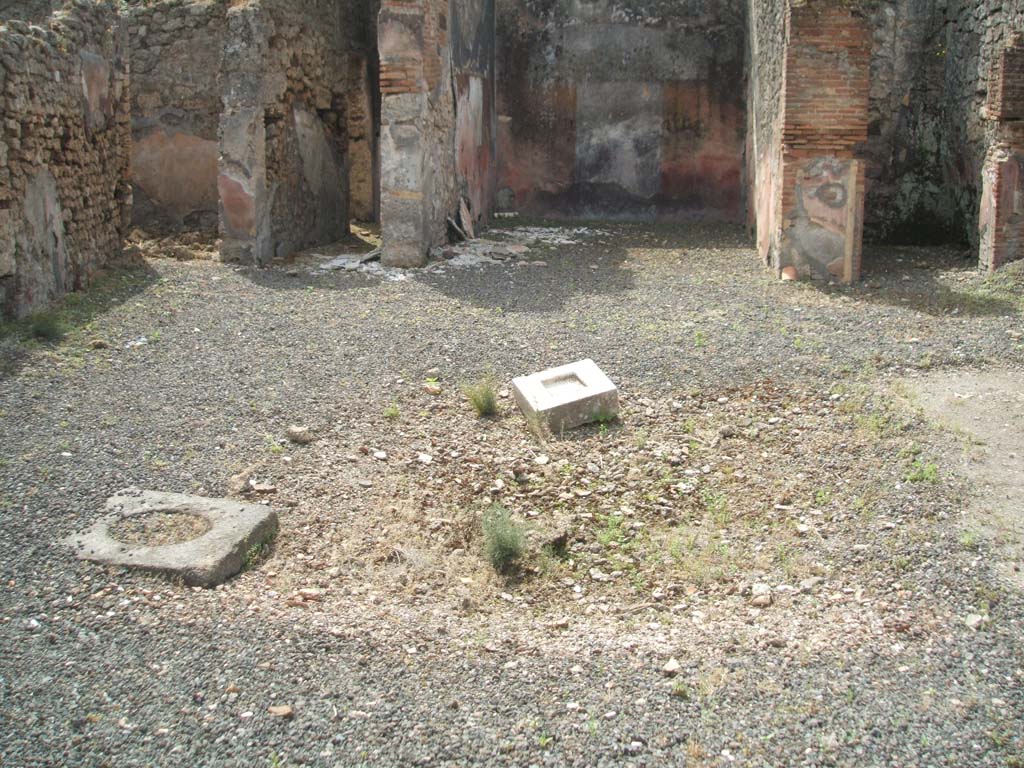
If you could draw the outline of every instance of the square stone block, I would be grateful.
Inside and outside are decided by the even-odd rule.
[[[537,418],[556,434],[594,421],[613,419],[618,413],[618,392],[616,387],[593,360],[588,359],[514,379],[512,385],[516,401],[526,418]]]
[[[181,579],[188,585],[211,587],[224,581],[241,570],[251,549],[265,544],[275,535],[278,525],[277,514],[267,506],[224,499],[216,499],[181,494],[129,489],[106,500],[108,513],[86,530],[69,537],[66,541],[76,552],[78,558],[105,564],[139,569]],[[146,526],[149,520],[157,520],[160,526],[155,536]],[[118,533],[124,526],[137,529],[134,537]]]

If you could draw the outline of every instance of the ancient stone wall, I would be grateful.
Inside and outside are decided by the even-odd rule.
[[[353,14],[355,5],[335,3],[331,0],[267,0],[231,6],[227,14],[227,34],[221,65],[223,107],[220,119],[219,188],[223,257],[262,264],[306,247],[333,241],[348,231],[348,64],[355,48]]]
[[[134,200],[133,221],[147,227],[216,229],[218,204],[217,185],[217,134],[221,104],[220,67],[227,27],[225,3],[208,0],[149,0],[133,2],[124,12],[130,39],[132,91],[132,177]]]
[[[989,87],[997,60],[1015,32],[1024,31],[1024,0],[949,0],[944,33],[945,85],[946,101],[942,107],[942,134],[945,144],[944,159],[945,181],[954,196],[957,215],[965,239],[976,247],[979,243],[979,215],[983,185],[982,173],[990,148],[1000,142],[1000,121],[991,119],[986,108]]]
[[[701,215],[744,220],[743,156],[746,119],[745,50],[747,9],[739,0],[638,0],[552,1],[499,0],[498,37],[499,187],[502,204],[528,212],[607,217],[636,217]]]
[[[864,164],[857,156],[867,138],[870,71],[870,29],[859,2],[825,0],[789,0],[785,4],[763,5],[756,1],[751,5],[752,118],[748,143],[753,149],[754,199],[758,244],[762,257],[783,275],[852,281],[859,278],[864,202]]]
[[[0,0],[0,20],[20,20],[38,24],[46,22],[52,13],[60,9],[62,3],[57,0]]]
[[[384,0],[379,19],[378,39],[381,67],[382,114],[381,137],[381,220],[385,263],[395,266],[415,266],[424,263],[428,249],[447,239],[447,219],[457,215],[461,197],[470,201],[471,215],[479,220],[488,216],[493,185],[493,102],[485,93],[493,79],[493,0]]]
[[[866,236],[874,240],[911,243],[960,242],[978,245],[984,166],[991,147],[999,143],[997,123],[984,114],[991,77],[1001,51],[1013,32],[1024,27],[1024,0],[875,0],[863,3],[870,14],[873,32],[870,135],[862,154],[867,164],[868,192],[865,219]]]
[[[865,237],[874,241],[904,243],[928,243],[958,241],[964,238],[963,224],[959,219],[955,197],[945,179],[946,149],[942,119],[946,98],[944,74],[945,65],[945,0],[884,0],[866,8],[872,29],[872,48],[868,138],[859,155],[865,162],[867,190],[865,218]]]
[[[275,256],[284,256],[308,246],[332,242],[348,232],[347,126],[346,103],[348,47],[344,38],[343,5],[332,0],[266,3],[270,20],[265,118],[267,183],[272,190],[270,224]]]
[[[0,25],[0,246],[0,300],[4,314],[19,316],[39,308],[61,293],[84,287],[97,269],[119,253],[131,203],[128,175],[130,132],[127,38],[114,3],[76,0],[38,26],[11,20]]]

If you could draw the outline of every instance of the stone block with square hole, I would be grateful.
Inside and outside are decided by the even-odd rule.
[[[512,385],[517,404],[528,419],[537,419],[555,434],[595,421],[605,421],[615,418],[618,413],[618,392],[616,387],[603,371],[590,358],[513,380]]]
[[[264,505],[180,494],[130,489],[108,499],[106,506],[108,513],[87,529],[66,539],[79,558],[105,564],[139,569],[181,579],[188,585],[211,587],[223,582],[242,569],[249,554],[267,543],[276,534],[278,523],[276,512]]]

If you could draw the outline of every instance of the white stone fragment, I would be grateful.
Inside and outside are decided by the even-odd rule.
[[[555,434],[595,421],[607,421],[616,417],[619,409],[617,388],[593,360],[588,359],[514,379],[512,383],[513,392],[517,403],[528,419],[537,418]]]

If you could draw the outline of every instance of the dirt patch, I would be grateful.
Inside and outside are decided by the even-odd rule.
[[[970,504],[964,540],[969,545],[974,534],[981,533],[990,538],[1003,561],[1000,566],[1003,575],[1020,587],[1024,587],[1024,412],[1024,373],[1012,370],[968,371],[957,370],[938,372],[910,382],[910,388],[930,419],[953,432],[960,438],[960,449],[949,452],[948,459],[956,470],[975,483],[976,493]]]
[[[211,526],[208,520],[199,515],[172,511],[154,511],[144,514],[128,517],[111,526],[109,530],[111,537],[126,544],[137,546],[161,546],[186,542],[196,539],[208,532]]]

